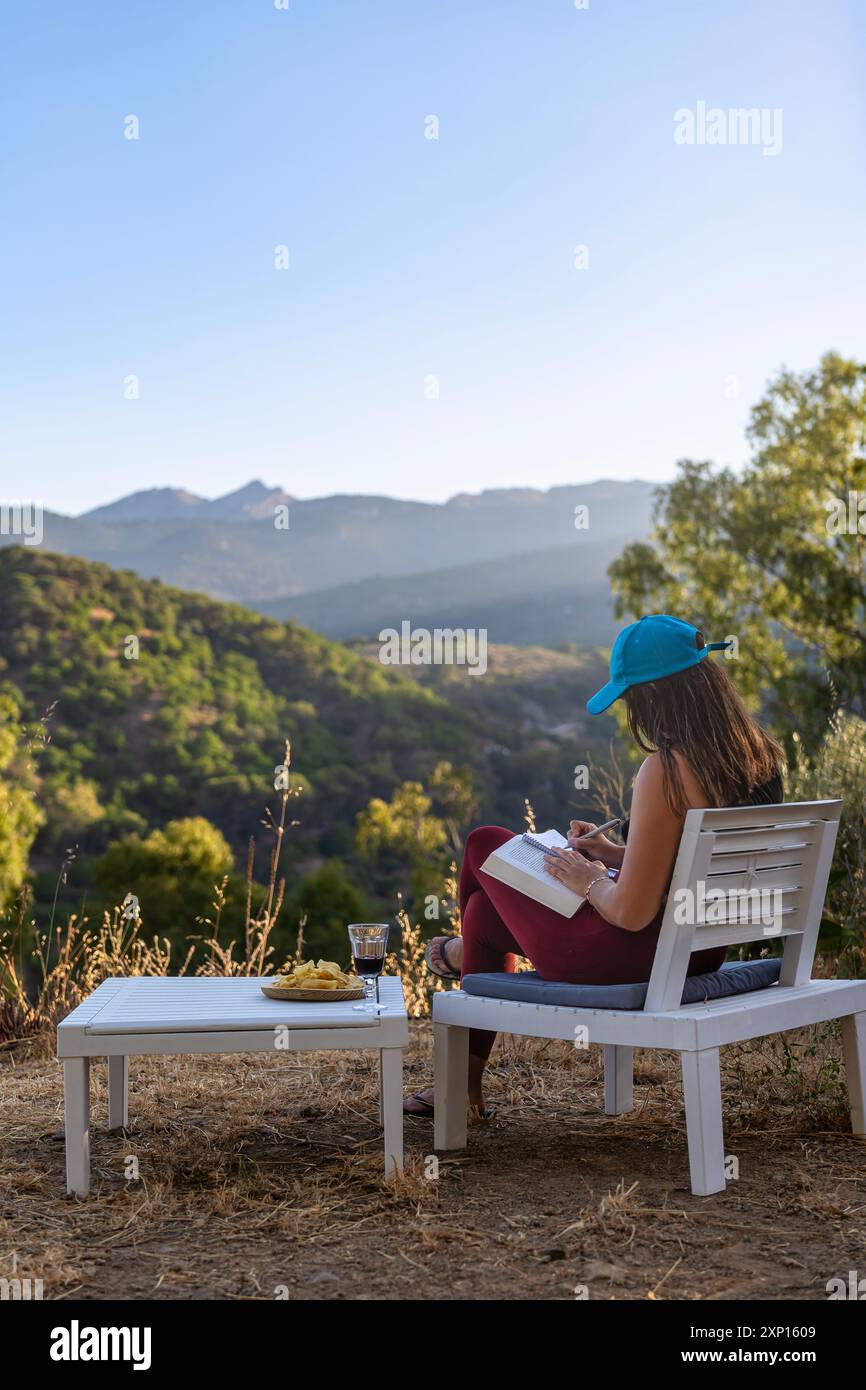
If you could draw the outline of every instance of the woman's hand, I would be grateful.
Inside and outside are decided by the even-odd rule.
[[[587,888],[599,878],[607,879],[607,868],[601,860],[591,861],[578,851],[571,851],[550,849],[545,859],[545,871],[576,893],[585,897]]]
[[[624,846],[619,845],[608,839],[606,835],[596,835],[582,843],[583,838],[597,828],[594,823],[572,819],[567,839],[570,848],[579,850],[582,854],[594,854],[600,862],[608,867],[617,868],[621,866],[624,855]]]

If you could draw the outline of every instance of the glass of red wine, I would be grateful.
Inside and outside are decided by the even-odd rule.
[[[377,981],[384,968],[388,936],[390,928],[388,923],[349,924],[348,929],[352,951],[355,972],[364,982],[364,1002],[354,1005],[354,1009],[369,1012],[379,1012]]]

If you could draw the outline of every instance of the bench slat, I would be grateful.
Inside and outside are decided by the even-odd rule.
[[[827,800],[809,803],[796,803],[767,806],[751,806],[740,808],[711,808],[687,811],[686,822],[692,817],[700,819],[701,832],[725,830],[759,829],[767,827],[806,826],[827,821],[838,821],[841,810],[841,800]]]

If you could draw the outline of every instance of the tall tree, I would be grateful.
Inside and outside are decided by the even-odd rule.
[[[416,905],[426,896],[435,894],[441,883],[449,858],[447,851],[448,836],[444,822],[432,813],[432,802],[420,782],[406,781],[396,789],[390,802],[373,798],[366,809],[358,814],[356,825],[356,848],[361,857],[380,867],[391,880],[393,887],[405,891],[407,870],[410,890]]]
[[[20,723],[20,708],[10,694],[0,690],[0,908],[6,906],[22,886],[26,875],[29,849],[44,818],[34,798],[35,774],[33,763],[33,742]]]
[[[748,435],[754,452],[741,474],[703,461],[681,460],[675,482],[657,496],[652,543],[629,545],[609,570],[620,617],[668,610],[700,625],[712,639],[737,638],[735,675],[738,686],[754,704],[762,703],[768,718],[783,736],[798,730],[807,747],[817,747],[831,713],[838,707],[863,715],[866,696],[866,365],[827,353],[814,370],[799,374],[782,370],[752,412]]]

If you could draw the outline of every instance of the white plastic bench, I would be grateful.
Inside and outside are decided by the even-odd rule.
[[[434,1147],[445,1151],[466,1146],[468,1041],[470,1027],[533,1037],[586,1041],[604,1046],[605,1113],[618,1116],[632,1109],[633,1051],[635,1047],[669,1049],[681,1053],[692,1193],[705,1196],[725,1190],[725,1172],[720,1075],[720,1046],[840,1018],[854,1135],[866,1135],[866,982],[810,978],[841,810],[840,800],[824,801],[730,809],[691,810],[687,813],[643,1009],[575,1008],[474,995],[457,989],[436,994],[433,1005],[435,1110]],[[778,936],[785,939],[779,983],[763,989],[687,1005],[680,1003],[691,952],[723,945],[738,946]],[[718,889],[753,893],[749,901],[728,901],[705,912],[688,912],[683,923],[683,890],[697,894],[701,884],[706,894]],[[771,895],[780,911],[774,923],[763,922],[755,889]]]

